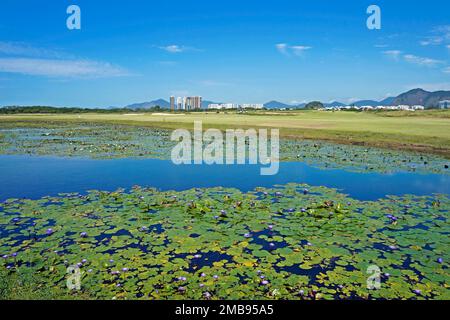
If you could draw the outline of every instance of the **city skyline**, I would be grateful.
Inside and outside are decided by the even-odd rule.
[[[190,2],[148,3],[138,0],[132,8],[118,3],[78,1],[74,3],[67,1],[46,5],[5,0],[0,11],[0,105],[47,105],[97,107],[120,106],[161,97],[202,95],[212,101],[265,103],[274,99],[293,105],[316,100],[327,102],[335,100],[350,104],[354,101],[364,99],[380,100],[419,87],[429,91],[450,90],[450,24],[448,20],[450,5],[444,1],[432,0],[426,6],[404,1],[375,1],[381,8],[382,30],[370,30],[366,27],[367,7],[374,3],[367,1],[345,3],[282,1],[268,3],[231,1],[210,3],[203,1]],[[72,3],[81,7],[81,30],[66,29],[67,8]]]

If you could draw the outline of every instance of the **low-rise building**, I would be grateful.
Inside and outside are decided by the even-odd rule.
[[[242,104],[240,107],[243,109],[263,109],[264,107],[264,105],[262,104]]]
[[[449,109],[450,107],[450,100],[442,100],[444,101],[439,101],[439,108],[442,109]]]

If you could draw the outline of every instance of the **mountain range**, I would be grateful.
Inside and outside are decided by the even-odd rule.
[[[329,107],[337,107],[349,105],[358,106],[377,106],[381,105],[385,106],[398,105],[422,105],[426,107],[437,107],[439,102],[443,100],[450,100],[450,91],[441,91],[431,92],[418,88],[401,94],[395,97],[388,97],[380,101],[372,100],[361,100],[345,104],[338,101],[333,101],[329,103],[324,103],[324,106]],[[295,105],[291,105],[276,101],[271,101],[264,105],[269,109],[294,108],[303,108],[305,104]]]
[[[338,101],[334,101],[329,103],[324,103],[324,106],[329,107],[336,107],[348,105],[359,106],[374,106],[383,105],[387,106],[392,105],[422,105],[426,107],[437,107],[439,102],[443,100],[450,100],[450,91],[441,91],[431,92],[418,88],[401,94],[395,97],[388,97],[380,101],[372,100],[361,100],[346,104]],[[166,100],[162,99],[159,99],[148,102],[136,103],[128,105],[125,108],[136,110],[139,109],[150,109],[158,106],[161,108],[166,109],[170,108],[170,103]],[[273,100],[264,104],[264,107],[268,109],[281,109],[290,108],[299,109],[304,107],[307,103],[293,104],[288,104]],[[202,108],[207,109],[208,105],[216,102],[205,100],[202,103]]]

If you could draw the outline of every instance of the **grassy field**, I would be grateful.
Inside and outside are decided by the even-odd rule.
[[[274,128],[279,128],[282,136],[293,138],[317,139],[333,141],[348,144],[356,144],[408,150],[414,150],[438,154],[450,157],[450,111],[399,112],[338,112],[304,111],[278,112],[273,111],[257,112],[250,114],[239,114],[235,112],[221,113],[196,113],[178,114],[162,113],[96,114],[40,114],[0,115],[0,125],[10,122],[24,122],[26,126],[34,123],[63,122],[85,122],[114,123],[165,128],[192,128],[193,121],[202,120],[204,128],[257,128],[261,127]]]

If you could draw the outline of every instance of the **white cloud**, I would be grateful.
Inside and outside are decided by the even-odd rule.
[[[0,41],[0,73],[14,73],[27,75],[66,78],[75,78],[79,77],[84,78],[114,77],[130,75],[130,73],[125,69],[106,62],[97,61],[75,57],[76,56],[60,51],[51,49],[36,47],[20,42],[6,42]]]
[[[34,47],[28,44],[19,42],[6,42],[0,41],[0,54],[9,56],[14,55],[14,56],[31,57],[37,57],[54,58],[58,59],[63,58],[69,59],[74,57],[73,56],[63,52],[51,49],[40,48]]]
[[[446,73],[450,74],[450,67],[446,67],[448,68],[444,68],[443,71],[445,73]]]
[[[295,55],[301,55],[304,51],[309,50],[312,48],[309,46],[292,46],[290,47]]]
[[[430,58],[425,57],[421,57],[410,54],[405,54],[403,57],[407,62],[415,64],[422,66],[432,67],[436,66],[440,64],[445,64],[445,62],[443,61],[438,60]]]
[[[276,49],[281,53],[285,55],[289,56],[292,54],[297,56],[301,56],[306,50],[308,50],[312,49],[312,47],[303,45],[295,45],[291,46],[285,43],[280,43],[275,45]]]
[[[428,37],[424,40],[420,41],[420,45],[425,46],[434,45],[438,45],[442,43],[444,39],[443,37],[439,36],[431,36],[433,37]]]
[[[183,46],[179,45],[173,44],[171,45],[163,46],[159,46],[158,48],[165,51],[169,53],[174,53],[172,54],[180,53],[188,51],[200,51],[202,50],[192,47]]]
[[[383,51],[383,54],[390,58],[397,60],[398,60],[400,56],[402,53],[401,51],[397,50],[386,50],[388,51]]]
[[[287,51],[287,46],[288,48],[287,44],[283,43],[278,43],[280,44],[276,44],[276,47],[279,52],[283,54],[288,54]]]
[[[419,42],[422,46],[437,45],[450,41],[450,25],[444,25],[436,27],[431,31],[432,34],[423,40]]]
[[[166,51],[170,53],[180,53],[186,50],[182,47],[177,45],[167,45],[169,46],[159,47],[159,48]]]
[[[88,60],[70,60],[48,59],[26,58],[0,58],[0,72],[9,73],[15,73],[28,75],[54,77],[81,78],[117,77],[129,75],[128,71],[117,66],[107,63]]]
[[[414,64],[421,66],[431,67],[435,67],[439,65],[446,64],[446,62],[441,60],[438,60],[426,57],[422,57],[411,54],[403,54],[402,51],[398,50],[390,50],[386,51],[381,52],[386,56],[397,61],[401,59],[409,63]]]

